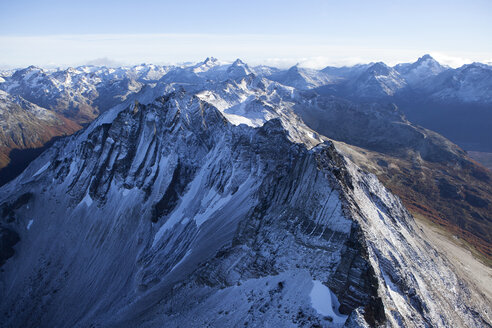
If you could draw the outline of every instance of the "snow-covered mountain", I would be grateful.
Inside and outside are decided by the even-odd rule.
[[[370,66],[352,82],[349,82],[348,85],[352,92],[358,97],[373,98],[391,96],[395,95],[400,90],[406,87],[406,81],[401,77],[397,71],[381,62],[377,62]]]
[[[139,65],[127,68],[112,68],[88,66],[84,66],[62,70],[46,70],[32,66],[25,69],[18,70],[9,76],[5,76],[0,84],[0,89],[5,91],[14,96],[20,96],[27,100],[40,106],[54,111],[79,123],[89,123],[102,112],[116,105],[127,98],[129,94],[139,91],[144,83],[149,83],[158,80],[167,72],[169,68],[152,65]]]
[[[442,65],[428,54],[426,54],[413,63],[398,64],[394,68],[405,80],[410,86],[415,86],[417,87],[431,78],[443,72],[450,68]]]
[[[280,71],[267,77],[271,79],[285,85],[294,87],[301,90],[310,89],[326,85],[335,83],[336,79],[322,71],[306,68],[298,67],[300,66],[296,65],[285,71]]]
[[[322,70],[325,74],[329,74],[336,83],[329,85],[322,85],[317,89],[323,94],[328,94],[360,100],[375,100],[382,99],[386,100],[406,90],[408,85],[405,79],[393,68],[381,62],[364,65],[358,65],[351,67],[343,67],[339,68],[333,67],[327,67]]]
[[[447,103],[456,102],[482,104],[490,104],[492,66],[486,64],[476,63],[470,64],[454,69],[442,65],[429,55],[424,55],[415,62],[399,64],[391,68],[382,62],[344,67],[327,67],[320,71],[332,77],[332,85],[328,90],[332,94],[354,98],[377,99],[392,97],[396,100],[400,97],[415,97],[415,91],[422,102],[426,100],[441,103]],[[325,86],[330,83],[324,83],[317,86]]]
[[[164,66],[149,64],[140,64],[127,68],[127,75],[131,78],[140,82],[150,83],[151,82],[155,82],[159,80],[174,67],[170,66]]]
[[[240,59],[236,59],[227,69],[227,76],[233,79],[244,77],[253,73],[252,69],[245,63],[241,60]]]
[[[399,64],[392,68],[380,63],[337,68],[327,67],[322,71],[332,76],[341,78],[337,83],[316,88],[317,92],[324,95],[330,95],[350,99],[358,102],[371,101],[396,103],[403,111],[411,121],[442,134],[451,140],[467,150],[492,151],[492,110],[492,101],[491,97],[492,83],[491,66],[477,63],[464,66],[454,69],[441,65],[429,55],[425,55],[412,64]]]
[[[329,66],[322,69],[321,71],[331,76],[333,76],[345,79],[352,79],[357,77],[369,67],[373,64],[372,63],[370,64],[359,64],[352,66],[347,66],[339,67]]]
[[[249,66],[239,59],[237,59],[231,64],[222,62],[215,58],[211,57],[205,59],[205,61],[190,66],[178,67],[169,71],[166,75],[164,75],[160,81],[166,83],[176,83],[199,84],[208,81],[222,81],[228,79],[235,79],[243,77],[253,73],[253,71]]]
[[[332,139],[374,151],[397,156],[403,156],[411,152],[414,156],[427,161],[449,163],[457,163],[464,162],[465,152],[458,147],[439,135],[409,122],[395,104],[385,104],[371,103],[362,105],[333,97],[324,97],[316,95],[311,97],[297,97],[297,103],[294,107],[296,112],[306,124],[319,133]]]
[[[287,70],[281,70],[266,66],[250,67],[239,59],[230,64],[211,57],[199,63],[182,66],[163,66],[144,64],[129,67],[113,68],[85,66],[63,70],[44,70],[33,66],[15,71],[1,72],[0,89],[14,95],[18,95],[40,106],[57,111],[80,122],[85,123],[92,120],[101,112],[125,100],[129,94],[138,92],[143,85],[159,83],[180,83],[197,84],[209,81],[220,81],[240,78],[253,74],[299,89],[327,88],[331,94],[353,98],[374,99],[385,98],[408,94],[409,90],[417,90],[420,96],[442,101],[456,101],[482,103],[490,103],[490,66],[477,63],[454,69],[441,65],[429,55],[424,55],[413,63],[399,64],[392,68],[381,62],[357,65],[350,67],[327,67],[322,70],[303,68],[296,65]]]
[[[463,103],[488,104],[492,104],[492,66],[479,63],[472,63],[453,70],[447,70],[437,76],[428,82],[423,84],[425,91],[433,101],[437,101],[445,103],[461,102]]]
[[[3,253],[11,255],[3,265],[0,274],[0,321],[7,326],[135,327],[274,326],[368,327],[377,325],[398,327],[447,326],[482,327],[492,323],[489,303],[476,288],[457,274],[455,268],[430,245],[401,202],[372,175],[366,173],[338,152],[333,143],[307,126],[298,115],[301,105],[320,103],[315,92],[298,90],[253,74],[237,79],[148,86],[119,105],[105,112],[84,130],[57,143],[37,159],[14,181],[0,188]]]

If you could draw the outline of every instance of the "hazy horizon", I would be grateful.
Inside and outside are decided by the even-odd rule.
[[[453,67],[475,62],[492,63],[492,44],[489,40],[492,30],[492,22],[488,17],[492,9],[492,2],[483,0],[468,1],[420,0],[407,3],[384,0],[370,1],[356,0],[343,2],[316,0],[307,0],[301,6],[298,2],[273,0],[266,2],[252,0],[247,4],[218,0],[206,3],[195,0],[176,2],[141,0],[137,6],[131,1],[99,1],[91,0],[75,3],[58,0],[21,0],[0,3],[0,68],[15,68],[33,65],[44,67],[60,67],[77,66],[104,59],[108,62],[123,65],[132,65],[143,63],[166,64],[184,62],[197,62],[211,55],[227,62],[239,58],[252,65],[262,64],[286,68],[298,63],[302,66],[316,68],[382,61],[391,66],[397,63],[414,61],[428,52],[441,63]]]
[[[25,65],[0,65],[0,70],[15,70],[22,69],[33,66],[48,70],[53,69],[61,69],[74,68],[84,66],[95,66],[112,68],[137,66],[142,64],[164,66],[190,66],[198,64],[212,57],[218,59],[221,64],[231,64],[237,59],[241,60],[252,67],[264,65],[281,69],[286,69],[297,65],[304,68],[318,69],[322,69],[329,66],[338,67],[368,64],[378,62],[382,62],[392,67],[398,64],[415,62],[421,57],[425,55],[429,55],[439,62],[440,64],[455,68],[475,62],[492,65],[492,61],[466,60],[462,63],[453,58],[449,58],[444,55],[438,54],[424,53],[411,59],[391,62],[386,62],[382,60],[339,62],[335,61],[331,62],[324,58],[308,58],[286,59],[268,58],[264,60],[258,59],[251,62],[240,57],[229,59],[225,59],[212,55],[195,60],[183,60],[174,62],[160,61],[147,61],[121,62],[106,57],[98,58],[71,64],[61,64],[49,63],[44,65],[30,63]]]

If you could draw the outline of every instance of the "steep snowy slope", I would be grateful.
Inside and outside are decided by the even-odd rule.
[[[249,77],[248,78],[210,86],[197,94],[201,99],[217,107],[231,122],[259,126],[267,119],[280,118],[284,126],[296,137],[294,140],[313,146],[323,139],[320,134],[356,147],[364,161],[357,161],[379,176],[385,184],[401,197],[412,212],[421,215],[446,228],[455,235],[465,240],[483,256],[488,258],[492,257],[490,204],[492,204],[491,174],[468,157],[465,152],[448,140],[437,134],[409,122],[395,105],[359,104],[333,97],[323,97],[312,91],[301,91],[275,83],[263,78]],[[366,165],[367,160],[372,164]]]
[[[147,105],[137,103],[115,108],[104,114],[83,132],[57,144],[39,158],[16,180],[0,189],[3,230],[20,237],[13,256],[6,261],[0,273],[0,319],[7,327],[56,326],[79,327],[163,327],[245,326],[322,327],[383,325],[392,326],[487,326],[491,323],[490,305],[475,291],[457,277],[447,262],[421,238],[412,218],[399,201],[380,184],[374,176],[365,174],[338,153],[330,142],[314,144],[317,137],[307,128],[288,124],[297,120],[288,109],[279,119],[267,117],[252,126],[231,124],[225,114],[229,107],[218,109],[205,101],[203,91],[197,94],[181,89],[159,98]],[[268,102],[279,92],[293,90],[273,84],[257,97]],[[247,93],[246,82],[230,83],[231,99]],[[212,94],[224,99],[223,88]],[[329,302],[335,306],[330,310],[322,305]],[[268,113],[280,113],[278,107]]]

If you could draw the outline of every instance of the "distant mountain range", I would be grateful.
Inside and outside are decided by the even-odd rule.
[[[332,84],[319,85],[315,88],[319,94],[332,95],[347,98],[360,102],[391,102],[396,104],[407,116],[411,121],[436,131],[442,134],[465,149],[492,152],[492,90],[492,66],[479,63],[470,64],[454,69],[441,65],[429,55],[425,55],[414,63],[408,64],[400,64],[393,67],[388,66],[383,63],[378,63],[339,68],[328,67],[321,71],[335,77],[341,77],[342,80]]]
[[[67,111],[67,106],[79,120],[89,120],[98,114],[97,110],[103,109],[117,100],[124,100],[129,93],[136,92],[145,84],[158,82],[177,83],[193,83],[206,80],[220,80],[244,76],[253,73],[285,85],[305,90],[322,87],[341,96],[351,97],[364,100],[381,99],[385,97],[404,96],[409,93],[414,92],[436,102],[472,104],[492,104],[491,83],[492,66],[479,63],[468,64],[456,69],[441,65],[429,55],[425,55],[413,63],[405,63],[391,67],[381,62],[344,67],[329,67],[319,70],[304,68],[297,65],[285,70],[266,66],[250,67],[239,59],[230,65],[211,57],[200,63],[188,66],[160,66],[143,64],[131,67],[109,68],[104,67],[84,66],[62,70],[45,70],[32,66],[24,69],[1,72],[0,89],[13,95],[18,95],[50,109]],[[92,113],[86,108],[93,108]]]
[[[239,59],[230,65],[209,57],[203,62],[187,66],[160,66],[143,64],[131,67],[112,68],[88,66],[58,70],[44,70],[33,66],[15,71],[1,72],[0,77],[0,89],[13,96],[19,96],[41,107],[52,110],[79,124],[87,124],[102,112],[124,100],[131,94],[139,92],[144,85],[182,83],[197,84],[209,80],[217,81],[245,76],[252,73],[300,90],[314,89],[320,94],[346,98],[361,102],[392,102],[397,104],[411,121],[441,133],[467,150],[492,151],[492,116],[492,66],[475,62],[456,69],[441,65],[428,54],[413,63],[399,64],[391,68],[382,62],[344,67],[327,67],[321,70],[308,69],[297,66],[284,70],[266,66],[250,67]]]

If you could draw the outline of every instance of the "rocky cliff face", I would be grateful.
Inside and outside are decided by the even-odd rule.
[[[208,94],[179,90],[144,105],[137,102],[109,110],[82,132],[58,143],[40,157],[17,179],[1,188],[2,228],[16,234],[19,239],[0,270],[0,322],[7,327],[116,327],[297,326],[489,326],[491,321],[490,307],[475,290],[457,277],[449,263],[422,239],[411,217],[398,199],[385,189],[373,175],[368,175],[338,153],[331,142],[325,141],[308,128],[286,107],[269,105],[258,119],[258,100],[264,104],[283,90],[271,85],[258,99],[242,106],[217,108],[213,103],[221,103],[220,93]],[[237,93],[229,94],[231,105],[246,92],[242,83],[235,84]],[[242,115],[251,126],[230,122]],[[10,241],[1,234],[4,245]]]

